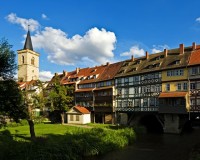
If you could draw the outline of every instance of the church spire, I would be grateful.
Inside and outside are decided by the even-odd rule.
[[[28,25],[28,30],[26,40],[24,45],[24,49],[28,49],[33,51],[33,48],[30,34],[29,27]]]

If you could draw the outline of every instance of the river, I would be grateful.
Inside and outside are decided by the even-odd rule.
[[[200,128],[195,127],[193,131],[188,133],[184,133],[180,135],[170,134],[155,134],[149,133],[137,135],[137,139],[135,143],[121,150],[111,152],[103,156],[96,158],[99,160],[187,160],[189,159],[189,155],[191,151],[195,144],[200,143]]]

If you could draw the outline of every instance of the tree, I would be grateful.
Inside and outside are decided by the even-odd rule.
[[[11,79],[12,80],[8,80],[0,81],[0,114],[11,117],[17,122],[19,122],[19,119],[22,118],[26,118],[27,113],[25,112],[26,110],[26,106],[24,103],[24,99],[22,95],[22,92],[19,90],[18,85],[16,82]]]
[[[17,68],[17,66],[15,62],[15,54],[13,50],[11,50],[12,47],[4,37],[0,42],[0,77],[2,80],[11,79],[13,78]]]
[[[32,81],[32,83],[27,83],[25,90],[22,91],[23,93],[24,98],[26,106],[27,106],[27,114],[26,118],[28,122],[30,130],[31,139],[33,139],[34,140],[36,136],[35,135],[34,124],[34,120],[33,109],[40,108],[44,108],[45,106],[44,90],[42,82],[39,80],[35,81]],[[36,87],[39,93],[35,93],[35,91]],[[32,88],[34,89],[31,89]]]
[[[58,110],[60,114],[61,120],[62,125],[64,122],[64,114],[72,105],[73,98],[72,94],[73,90],[73,87],[65,86],[60,84],[58,80],[57,80],[51,90],[49,94],[49,97],[48,97],[51,103],[51,109],[54,110]]]
[[[24,111],[25,107],[24,102],[22,95],[22,94],[19,89],[17,84],[13,79],[15,73],[17,68],[17,66],[15,62],[15,54],[13,50],[11,50],[12,47],[5,38],[2,38],[0,41],[0,112],[2,115],[6,115],[12,117],[16,121],[20,120],[18,119],[20,118],[24,118],[26,114]]]
[[[23,95],[17,84],[14,80],[13,78],[16,71],[17,67],[15,60],[15,54],[13,50],[11,50],[12,46],[8,43],[8,41],[3,38],[0,42],[0,113],[5,116],[9,116],[9,117],[14,119],[17,123],[21,118],[25,118],[29,121],[28,106],[26,102],[26,97],[23,97]],[[33,140],[35,137],[35,133],[33,133],[31,129],[33,128],[33,132],[34,130],[34,124],[32,127],[30,123],[29,122],[31,137]]]

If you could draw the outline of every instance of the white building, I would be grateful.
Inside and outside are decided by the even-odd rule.
[[[67,113],[67,123],[76,124],[84,124],[89,123],[91,122],[91,118],[90,113],[85,107],[78,106],[74,106],[74,107],[70,109]]]

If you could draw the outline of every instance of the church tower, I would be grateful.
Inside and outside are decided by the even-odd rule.
[[[38,80],[39,78],[39,54],[37,52],[33,51],[32,41],[31,40],[30,31],[28,30],[24,47],[22,50],[18,50],[18,81],[25,81]]]

